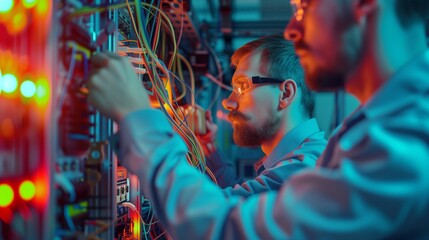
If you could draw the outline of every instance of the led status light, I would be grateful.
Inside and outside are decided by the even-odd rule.
[[[29,98],[34,96],[36,93],[36,86],[33,81],[27,80],[22,83],[20,88],[21,94],[25,97]]]
[[[22,2],[24,6],[24,7],[28,8],[32,8],[33,7],[37,4],[37,0],[23,0]]]
[[[0,14],[4,13],[8,13],[13,8],[14,4],[14,0],[1,0],[0,3]]]
[[[27,17],[26,12],[22,11],[22,12],[17,13],[13,16],[12,20],[12,24],[9,29],[10,33],[15,33],[15,34],[23,31],[27,25]]]
[[[0,71],[0,94],[1,94],[3,87],[3,78],[1,70]]]
[[[45,16],[47,13],[49,9],[50,4],[49,0],[39,0],[36,8],[36,12],[41,16]]]
[[[12,188],[7,184],[0,184],[0,197],[1,195],[0,202],[0,207],[8,207],[12,202],[14,198],[14,193]]]
[[[28,201],[34,198],[34,197],[36,193],[36,188],[33,182],[32,182],[28,180],[22,182],[19,188],[19,193],[22,199]]]
[[[133,227],[132,225],[133,230],[133,234],[135,238],[139,238],[140,234],[140,220],[136,215],[133,219]]]
[[[3,85],[2,87],[4,92],[8,93],[12,93],[13,92],[17,89],[18,83],[18,82],[15,76],[11,74],[5,74],[2,79]]]
[[[36,92],[36,102],[40,105],[44,105],[48,103],[49,99],[49,84],[47,80],[43,79],[39,79],[37,83]]]

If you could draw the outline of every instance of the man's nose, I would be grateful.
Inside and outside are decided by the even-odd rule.
[[[238,106],[238,101],[237,103],[235,93],[231,93],[230,96],[222,101],[222,105],[225,109],[229,111],[236,110],[237,110]]]
[[[303,33],[302,23],[297,21],[296,20],[294,17],[292,17],[289,22],[284,32],[284,38],[291,41],[296,42],[302,39]]]

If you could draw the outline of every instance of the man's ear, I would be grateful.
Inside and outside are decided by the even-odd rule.
[[[371,14],[377,10],[379,6],[379,0],[353,0],[353,5],[352,5],[355,18],[357,22],[362,22],[366,17],[367,16]]]
[[[280,87],[281,93],[279,99],[279,106],[282,110],[283,109],[287,107],[292,103],[296,96],[297,89],[297,85],[295,81],[291,79],[288,79],[281,83]]]

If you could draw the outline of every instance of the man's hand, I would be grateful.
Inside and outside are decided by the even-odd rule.
[[[151,108],[148,96],[141,82],[138,78],[131,64],[127,59],[112,53],[98,53],[91,58],[91,71],[87,86],[89,90],[88,99],[89,103],[99,110],[101,113],[117,122],[121,121],[127,114],[138,110]]]

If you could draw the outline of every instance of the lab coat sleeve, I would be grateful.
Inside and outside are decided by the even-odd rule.
[[[240,184],[244,182],[244,179],[238,177],[236,173],[236,169],[231,162],[224,158],[224,156],[216,149],[213,153],[208,156],[206,156],[206,160],[207,166],[213,173],[216,179],[218,186],[222,188],[233,186],[236,184]]]
[[[246,181],[241,184],[237,184],[232,187],[227,187],[223,189],[226,196],[230,196],[235,195],[244,197],[248,197],[254,194],[265,192],[272,190],[279,190],[284,181],[288,181],[289,177],[301,170],[309,167],[300,160],[292,159],[288,159],[287,161],[281,162],[274,167],[263,171],[260,175],[253,179]]]
[[[386,238],[400,226],[401,231],[415,227],[414,221],[428,220],[428,203],[429,175],[428,134],[424,135],[397,126],[383,127],[379,125],[365,126],[368,132],[363,138],[354,143],[345,143],[343,152],[338,153],[342,158],[341,168],[334,169],[305,170],[294,176],[277,192],[272,191],[265,194],[253,195],[246,199],[236,196],[226,197],[218,187],[186,162],[186,146],[157,110],[146,110],[130,114],[121,124],[121,153],[124,164],[139,176],[143,193],[151,200],[156,213],[174,239],[374,239]]]
[[[254,194],[257,194],[269,191],[275,191],[279,190],[285,181],[298,172],[308,168],[314,168],[316,165],[316,161],[323,151],[325,147],[326,141],[318,136],[312,138],[308,138],[295,149],[278,159],[276,164],[273,166],[264,170],[255,178],[233,186],[232,187],[224,188],[224,192],[226,196],[236,195],[244,197],[248,197]]]

